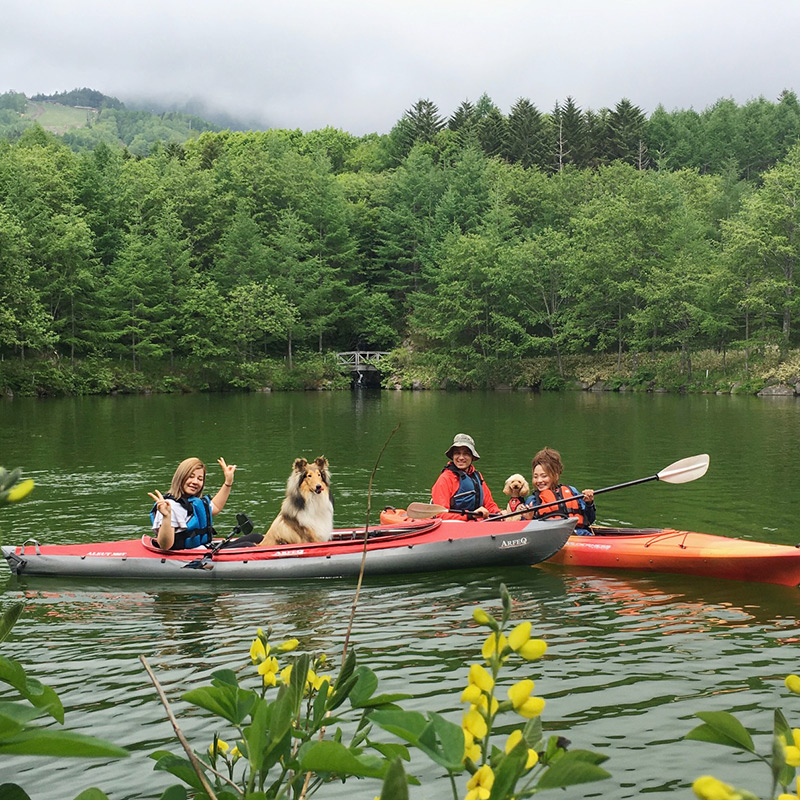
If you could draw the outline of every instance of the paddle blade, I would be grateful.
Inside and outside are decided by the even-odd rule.
[[[689,482],[704,476],[708,468],[710,459],[708,454],[703,454],[683,459],[673,463],[657,474],[657,480],[673,484],[679,484]]]
[[[448,512],[447,508],[437,504],[427,503],[413,502],[408,505],[406,512],[407,517],[411,519],[427,519],[441,513]]]

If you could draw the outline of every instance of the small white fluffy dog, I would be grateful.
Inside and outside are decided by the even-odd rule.
[[[502,492],[510,498],[506,508],[506,512],[511,512],[516,511],[520,504],[524,503],[524,498],[530,494],[530,487],[528,481],[519,473],[508,476]]]

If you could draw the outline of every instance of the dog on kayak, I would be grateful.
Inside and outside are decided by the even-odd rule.
[[[323,455],[310,462],[303,458],[296,459],[286,485],[286,494],[281,506],[281,510],[266,533],[260,546],[269,546],[279,544],[296,544],[327,541],[331,539],[333,531],[333,515],[334,505],[330,487],[331,479],[328,461]]]
[[[506,512],[513,512],[524,502],[524,498],[530,494],[530,487],[528,481],[520,474],[512,474],[505,482],[503,493],[510,497],[506,508]]]

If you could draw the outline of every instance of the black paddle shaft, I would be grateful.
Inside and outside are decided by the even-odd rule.
[[[567,503],[577,498],[570,497],[524,508],[498,516],[494,516],[487,518],[494,521],[504,519],[544,508],[553,507]],[[595,495],[659,479],[658,474],[648,477],[637,479],[612,486],[594,490]]]

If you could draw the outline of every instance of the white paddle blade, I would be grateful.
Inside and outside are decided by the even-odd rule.
[[[710,459],[708,454],[704,454],[686,458],[673,463],[657,474],[658,480],[673,484],[679,484],[689,482],[702,477],[708,470]]]
[[[411,519],[427,519],[449,510],[441,505],[429,503],[411,502],[406,509],[406,516]]]

